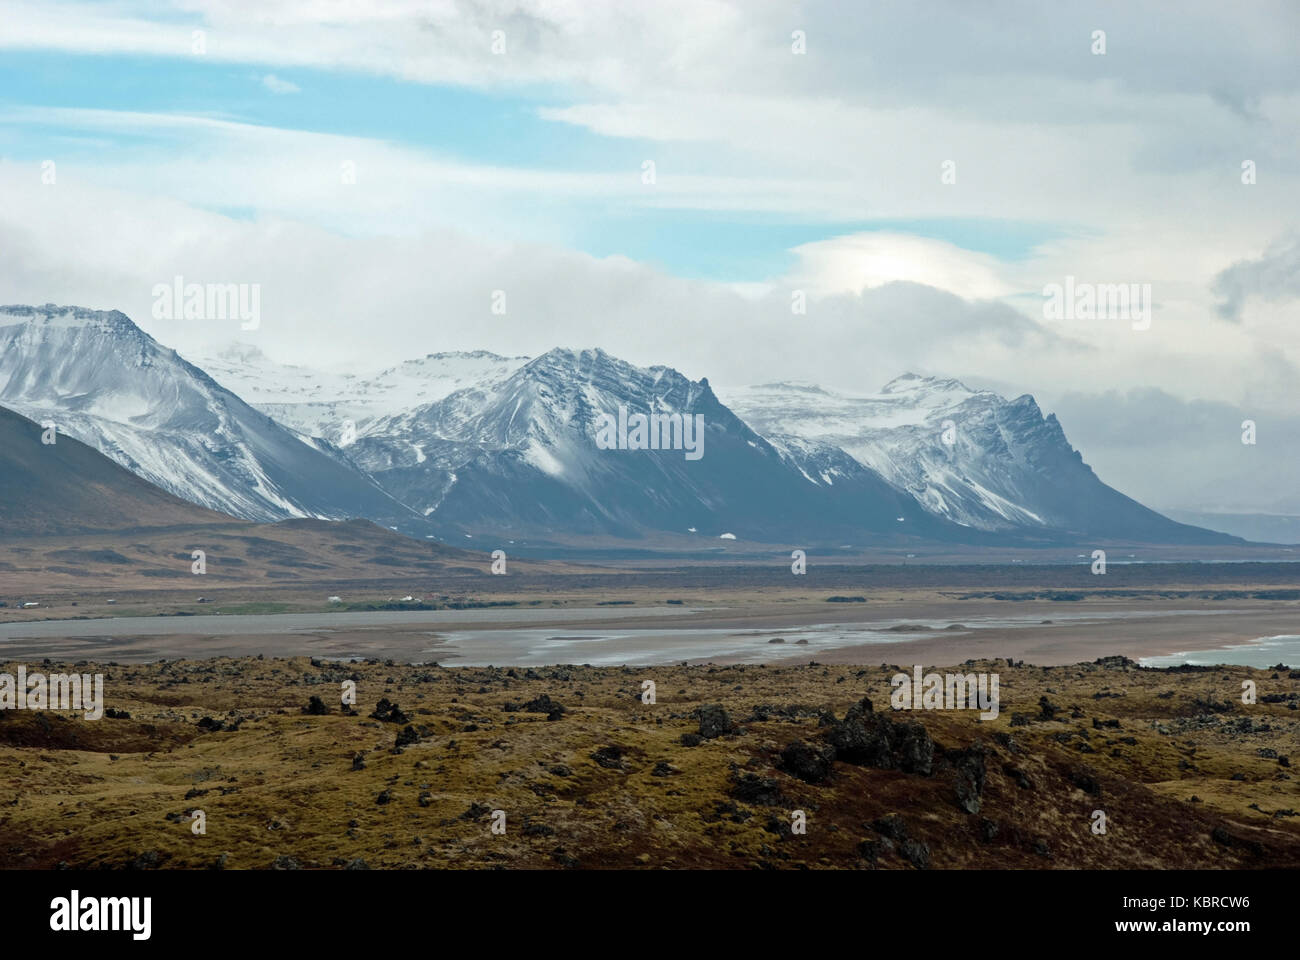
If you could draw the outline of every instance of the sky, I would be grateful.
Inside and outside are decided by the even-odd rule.
[[[637,364],[665,364],[726,390],[787,378],[867,394],[905,371],[949,377],[1011,396],[1032,393],[1104,480],[1155,508],[1300,513],[1300,409],[1296,389],[1300,360],[1300,4],[1278,3],[788,2],[697,0],[686,2],[206,0],[0,1],[0,303],[62,303],[124,311],[162,343],[194,357],[239,339],[286,363],[374,369],[439,350],[489,349],[509,356],[593,345]],[[188,282],[260,285],[262,324],[153,318],[154,287],[178,275]],[[1045,287],[1135,283],[1151,297],[1150,323],[1045,313]],[[1256,421],[1256,444],[1240,443],[1244,419]]]

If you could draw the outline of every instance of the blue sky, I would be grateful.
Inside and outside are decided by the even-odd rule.
[[[72,163],[103,160],[108,153],[185,149],[173,133],[126,128],[85,131],[4,116],[4,108],[67,108],[210,117],[267,127],[379,140],[472,164],[598,174],[639,169],[643,157],[653,156],[661,169],[704,171],[727,162],[728,149],[715,144],[657,143],[648,138],[602,136],[581,126],[542,119],[541,108],[564,108],[574,93],[542,84],[502,91],[416,83],[359,72],[300,68],[276,71],[206,59],[39,51],[2,51],[0,63],[0,154],[11,160],[35,163],[53,155]],[[602,201],[571,197],[547,211],[557,238],[594,257],[625,256],[686,278],[756,284],[785,274],[795,263],[794,247],[850,233],[881,230],[914,234],[1011,261],[1026,257],[1035,246],[1065,233],[1059,224],[995,218],[921,218],[801,217],[797,214],[610,206]],[[210,203],[207,208],[238,218],[256,218],[257,206]],[[266,80],[275,85],[292,84],[293,92],[273,92]],[[782,172],[770,164],[759,164],[756,172]],[[546,232],[536,230],[527,239],[542,239]]]

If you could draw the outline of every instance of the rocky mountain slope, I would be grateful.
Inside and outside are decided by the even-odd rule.
[[[928,513],[972,529],[1044,539],[1088,538],[1152,543],[1231,542],[1233,538],[1171,521],[1104,484],[1071,445],[1054,414],[1044,416],[1031,395],[1008,400],[992,392],[971,390],[956,380],[906,374],[890,382],[876,395],[850,396],[807,384],[773,383],[738,391],[726,399],[741,417],[791,457],[815,463],[822,457],[842,453],[882,476],[893,488],[910,494]]]
[[[41,307],[0,307],[0,404],[38,422],[54,421],[59,431],[84,442],[143,478],[185,500],[245,519],[260,521],[306,516],[335,519],[365,517],[386,523],[411,514],[336,451],[323,453],[248,404],[171,350],[165,349],[122,314],[48,305]]]
[[[733,537],[753,542],[857,546],[935,541],[975,545],[1094,544],[1227,544],[1238,539],[1168,520],[1104,484],[1069,443],[1060,424],[1027,395],[1011,400],[949,380],[904,375],[872,395],[850,396],[807,384],[773,383],[718,397],[706,378],[695,382],[667,366],[638,367],[598,350],[552,350],[532,360],[483,352],[433,354],[376,372],[320,371],[276,363],[245,344],[204,359],[206,371],[159,345],[122,314],[49,306],[0,308],[0,404],[86,442],[140,476],[187,500],[247,519],[365,517],[420,538],[640,541],[669,535],[706,544]],[[670,417],[673,449],[604,449],[602,426],[612,417],[623,437],[635,436],[636,416]],[[695,451],[681,427],[703,422]]]
[[[76,439],[48,429],[14,412],[0,407],[0,528],[5,539],[57,534],[80,534],[92,531],[194,524],[234,523],[232,518],[198,506],[159,489]]]

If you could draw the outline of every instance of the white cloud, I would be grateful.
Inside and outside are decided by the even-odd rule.
[[[1215,279],[1214,288],[1222,301],[1219,305],[1219,313],[1227,319],[1238,320],[1246,302],[1255,297],[1268,303],[1288,303],[1300,299],[1300,235],[1293,235],[1276,241],[1261,257],[1238,261],[1219,273]]]
[[[896,281],[927,285],[969,299],[989,299],[1010,296],[1017,289],[1004,279],[1000,262],[992,256],[972,252],[943,241],[884,231],[852,235],[800,245],[793,250],[800,258],[800,265],[788,280],[792,285],[811,288],[821,294],[854,293]]]
[[[794,377],[868,391],[906,369],[1003,382],[1044,399],[1149,390],[1270,411],[1292,407],[1300,350],[1293,282],[1295,211],[1300,208],[1300,73],[1293,68],[1300,7],[1280,0],[1239,9],[1205,1],[1182,4],[1175,19],[1138,4],[1088,8],[1025,2],[990,9],[962,2],[926,4],[675,0],[652,4],[595,4],[573,0],[470,0],[321,3],[316,0],[178,0],[168,7],[132,0],[110,4],[0,0],[0,48],[134,54],[241,64],[272,93],[297,87],[268,70],[325,69],[497,91],[546,91],[539,115],[563,134],[578,128],[627,148],[628,168],[557,169],[516,154],[487,165],[380,139],[263,127],[227,117],[8,107],[0,123],[39,125],[61,137],[103,141],[94,159],[61,164],[58,186],[41,186],[36,167],[0,163],[0,298],[124,308],[164,342],[184,348],[230,333],[150,322],[149,289],[174,275],[264,284],[265,328],[256,335],[270,354],[306,363],[369,357],[386,362],[437,349],[488,347],[507,354],[595,344],[640,363],[669,363],[721,385]],[[561,248],[589,209],[633,215],[643,210],[740,212],[768,223],[829,223],[831,238],[797,246],[790,274],[726,285],[684,280],[620,257],[597,259]],[[1149,282],[1157,305],[1151,330],[1139,334],[1123,323],[1043,321],[1040,290],[1068,275],[1092,283]],[[860,222],[880,220],[1038,224],[1051,240],[1011,259],[901,232],[860,232]],[[1186,458],[1160,463],[1117,445],[1115,455],[1174,483]],[[1087,53],[1099,15],[1109,36],[1105,58]],[[790,314],[790,289],[811,291],[808,315]],[[509,292],[507,317],[487,313],[491,290]],[[808,54],[790,53],[793,28],[807,30]],[[641,185],[639,162],[656,161],[657,184]],[[1258,183],[1240,183],[1241,162],[1257,163]],[[205,54],[193,53],[192,30],[205,30]],[[492,54],[493,30],[504,31],[507,52]],[[219,215],[225,209],[254,210],[250,221]],[[956,183],[941,182],[943,162],[955,163]]]
[[[261,82],[262,86],[274,94],[281,95],[300,93],[301,89],[298,85],[290,81],[284,80],[278,77],[274,74],[268,74],[262,77]]]

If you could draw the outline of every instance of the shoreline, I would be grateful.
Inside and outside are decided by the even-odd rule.
[[[41,622],[35,639],[0,638],[0,658],[12,662],[44,659],[137,662],[231,656],[314,656],[332,659],[371,658],[447,665],[535,666],[585,662],[642,666],[682,663],[787,664],[809,660],[829,664],[957,664],[969,659],[1011,659],[1044,666],[1078,663],[1118,654],[1133,659],[1242,646],[1265,638],[1300,634],[1300,606],[1286,602],[1226,608],[1171,602],[1161,609],[1149,603],[1088,606],[967,601],[932,603],[876,603],[869,609],[827,611],[825,605],[769,604],[747,608],[695,607],[672,609],[610,609],[446,612],[367,618],[381,622],[305,623],[283,619],[220,617],[221,633],[206,632],[196,618],[183,618],[190,632],[160,633],[167,625],[151,617],[151,630],[114,636],[93,632],[112,624],[81,621]],[[777,650],[774,638],[786,640]]]

